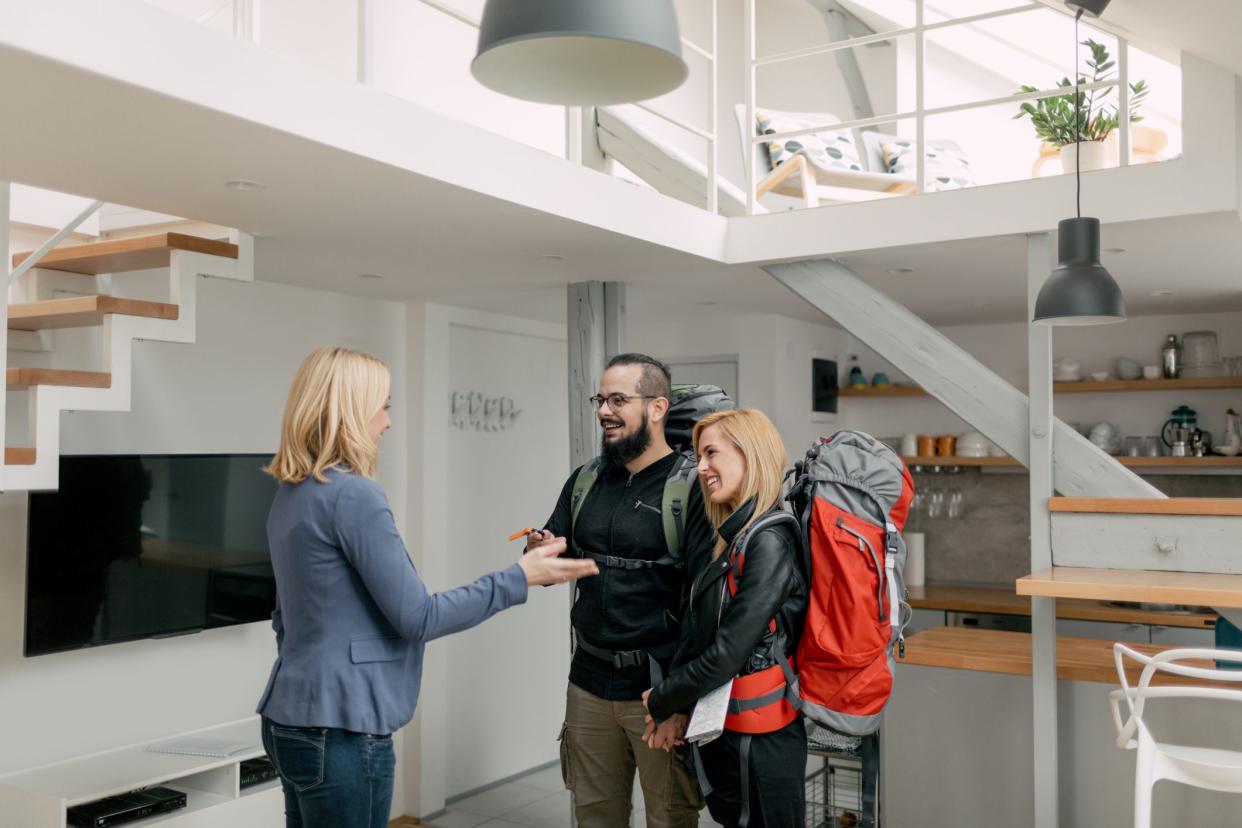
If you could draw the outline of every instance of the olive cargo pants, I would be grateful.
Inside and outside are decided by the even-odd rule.
[[[651,749],[642,741],[646,712],[640,700],[608,702],[570,683],[567,694],[566,720],[561,735],[561,765],[566,787],[573,792],[575,815],[580,828],[627,828],[630,820],[634,774],[637,769],[646,811],[646,824],[651,828],[692,828],[698,824],[700,810],[704,803],[698,788],[690,752],[683,747],[670,752]]]

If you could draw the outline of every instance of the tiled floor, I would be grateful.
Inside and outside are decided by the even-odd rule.
[[[469,798],[453,802],[445,813],[425,823],[431,828],[570,828],[571,795],[564,788],[559,766],[551,766],[490,789]],[[632,821],[633,828],[645,828],[645,813],[642,809],[642,797],[636,786],[634,811]],[[700,827],[709,828],[717,825],[704,808],[700,820]]]

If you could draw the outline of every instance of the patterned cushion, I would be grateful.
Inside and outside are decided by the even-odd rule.
[[[926,190],[930,192],[952,190],[977,186],[967,158],[960,148],[950,142],[938,142],[934,145],[928,144],[925,152],[926,164]],[[901,173],[916,174],[915,141],[906,139],[884,143],[882,148],[887,171],[891,173]]]
[[[765,142],[771,165],[773,169],[799,153],[804,154],[814,165],[827,169],[863,170],[862,164],[850,130],[839,130],[804,135],[796,137]],[[825,113],[814,120],[788,114],[756,110],[758,135],[766,135],[794,131],[823,125],[826,121],[834,123],[839,119]]]

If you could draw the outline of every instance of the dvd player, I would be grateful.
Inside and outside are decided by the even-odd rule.
[[[74,828],[107,828],[128,823],[142,818],[187,807],[186,793],[165,787],[155,787],[114,796],[70,808],[67,812],[67,823]]]
[[[240,763],[240,788],[244,790],[276,778],[277,773],[270,759],[266,756],[254,759],[245,760]]]

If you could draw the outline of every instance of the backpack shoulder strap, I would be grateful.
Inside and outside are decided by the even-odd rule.
[[[586,496],[598,478],[601,461],[601,457],[596,457],[581,467],[576,475],[571,496],[571,521],[570,538],[571,546],[578,515]]]
[[[697,459],[692,451],[687,450],[680,453],[664,485],[661,511],[667,554],[656,563],[679,566],[682,562],[682,554],[685,536],[685,522],[684,515],[687,508],[693,486],[697,481]]]

